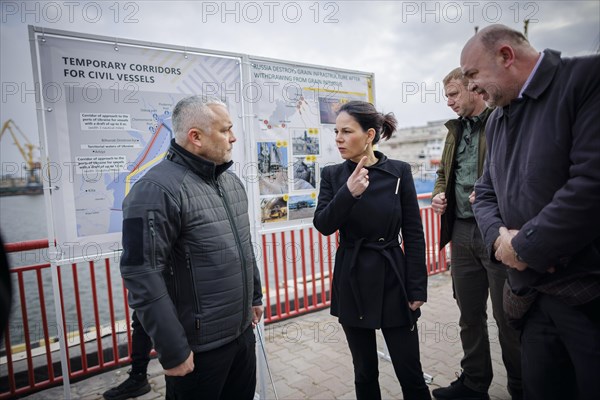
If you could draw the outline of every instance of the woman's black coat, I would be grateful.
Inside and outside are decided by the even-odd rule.
[[[369,186],[359,198],[354,198],[345,183],[358,165],[350,160],[323,169],[317,207],[314,218],[314,226],[326,236],[340,230],[340,243],[336,255],[332,289],[331,312],[343,325],[376,329],[381,327],[412,326],[420,315],[420,311],[412,312],[408,306],[408,301],[427,301],[427,274],[425,262],[425,243],[421,218],[410,165],[405,162],[389,159],[380,152],[374,152],[379,162],[367,168],[369,172]],[[403,242],[404,252],[399,244]]]

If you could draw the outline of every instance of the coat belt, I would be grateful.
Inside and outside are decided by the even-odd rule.
[[[359,313],[359,319],[363,319],[364,315],[360,293],[356,276],[356,271],[355,267],[357,263],[358,255],[362,249],[366,249],[370,250],[379,251],[389,263],[397,277],[401,286],[403,281],[399,272],[397,264],[388,250],[391,248],[400,246],[400,242],[397,238],[389,241],[380,240],[376,241],[369,241],[365,238],[361,238],[353,242],[347,242],[343,241],[340,243],[340,247],[349,249],[353,249],[349,268],[351,290]]]

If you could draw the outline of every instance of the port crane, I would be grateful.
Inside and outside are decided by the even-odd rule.
[[[39,179],[34,170],[40,170],[40,163],[35,161],[34,162],[33,153],[36,146],[30,142],[27,137],[12,119],[8,119],[2,126],[0,133],[0,141],[7,130],[9,132],[15,145],[16,145],[21,155],[26,163],[27,173],[27,184],[39,184]],[[21,135],[24,141],[23,146],[15,133],[15,130]]]

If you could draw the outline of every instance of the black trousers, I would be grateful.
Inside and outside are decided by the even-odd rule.
[[[418,334],[416,325],[412,331],[407,327],[383,328],[382,330],[390,355],[396,375],[400,383],[405,400],[419,400],[432,399],[424,379],[420,360]],[[375,330],[343,326],[352,356],[354,366],[356,395],[358,400],[375,400],[382,399],[378,380],[379,373],[378,368],[378,359]]]
[[[527,315],[522,334],[523,389],[526,400],[590,400],[600,398],[600,381],[598,373],[600,369],[600,298],[586,305],[577,307],[570,306],[551,296],[541,293]]]
[[[232,342],[213,350],[194,354],[194,370],[188,375],[181,377],[166,376],[166,397],[170,400],[204,399],[249,400],[254,398],[256,386],[256,369],[255,336],[251,326],[245,332]]]
[[[131,355],[132,361],[132,374],[141,374],[145,375],[147,373],[147,369],[150,359],[149,354],[152,349],[153,345],[150,337],[148,336],[140,322],[134,309],[132,316],[132,351]]]
[[[452,263],[451,270],[454,293],[460,312],[460,336],[464,355],[461,361],[465,385],[471,389],[480,392],[487,392],[492,381],[493,373],[490,346],[490,341],[499,341],[502,353],[502,359],[506,369],[509,392],[516,395],[522,392],[521,383],[521,361],[519,332],[509,326],[503,310],[503,287],[507,277],[507,267],[501,264],[491,262],[477,224],[474,220],[457,220],[454,225],[452,236]],[[488,330],[488,318],[487,311],[488,295],[491,299],[492,313],[498,330],[492,330],[492,336]]]

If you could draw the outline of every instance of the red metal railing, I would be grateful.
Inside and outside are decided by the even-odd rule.
[[[310,227],[283,232],[263,234],[261,239],[262,253],[263,280],[265,299],[265,323],[270,323],[330,306],[330,288],[335,252],[339,238],[338,233],[325,237],[315,229]],[[439,250],[440,218],[429,205],[420,209],[424,230],[426,245],[426,262],[428,274],[432,275],[447,270],[448,266],[449,248]],[[430,194],[418,195],[418,200],[426,200],[430,198]]]
[[[47,295],[48,287],[52,281],[50,263],[13,267],[10,271],[13,277],[13,303],[13,313],[5,333],[4,348],[0,357],[0,372],[6,368],[8,375],[0,374],[0,399],[10,398],[60,384],[63,380],[57,348],[59,327],[64,333],[68,344],[65,348],[69,375],[69,379],[76,379],[113,367],[130,362],[130,351],[124,356],[119,356],[118,345],[119,331],[127,330],[129,336],[129,311],[124,290],[123,292],[121,314],[125,316],[127,324],[118,329],[112,292],[111,275],[116,275],[120,282],[118,268],[111,268],[110,258],[95,262],[57,266],[58,296]],[[48,249],[48,240],[7,244],[5,248],[8,253]],[[112,360],[105,360],[102,339],[104,330],[112,339]],[[48,318],[48,312],[53,312],[58,297],[63,321],[52,323],[52,318]],[[82,304],[91,304],[93,320],[92,326],[86,328],[83,317],[89,314],[82,310]],[[102,295],[98,289],[96,274],[104,269],[106,294]],[[90,278],[86,280],[85,285],[81,283],[80,273],[84,271],[87,263]],[[88,286],[91,297],[83,299],[82,286]],[[100,311],[109,312],[109,318],[102,319]],[[70,271],[71,281],[62,276]],[[77,360],[77,367],[73,366],[72,360]],[[38,286],[34,289],[30,288],[32,284]],[[75,324],[71,319],[74,313]]]
[[[79,378],[130,362],[131,348],[130,316],[125,288],[120,277],[117,259],[105,258],[84,263],[56,266],[58,293],[54,293],[50,284],[52,280],[50,263],[13,267],[10,271],[16,282],[12,317],[5,334],[4,349],[0,356],[0,399],[6,399],[60,384],[63,380],[57,348],[57,330],[62,328],[68,345],[65,349],[70,380]],[[335,250],[339,239],[338,233],[325,237],[313,228],[309,227],[281,232],[262,234],[259,242],[262,248],[257,252],[257,261],[263,270],[263,289],[265,296],[265,323],[270,323],[328,307],[330,303],[330,292]],[[426,258],[428,273],[433,274],[447,270],[447,251],[439,249],[439,216],[435,215],[430,207],[422,207],[421,212],[425,235],[427,252]],[[4,247],[8,253],[30,252],[37,250],[41,253],[49,247],[47,239],[8,244]],[[62,320],[53,324],[47,312],[57,308],[55,302],[59,302]],[[93,318],[87,329],[85,318]],[[427,199],[430,195],[422,195],[419,199]],[[104,285],[98,284],[100,277]]]
[[[421,217],[424,231],[426,246],[426,263],[429,276],[447,270],[450,253],[450,245],[440,250],[439,246],[440,242],[440,231],[441,223],[439,215],[435,214],[431,206],[420,207]],[[417,196],[418,200],[426,201],[429,205],[429,200],[431,197],[431,193],[423,194]]]

